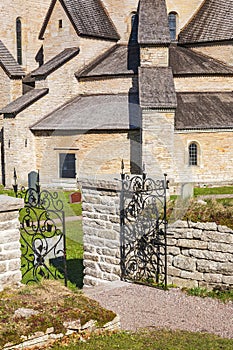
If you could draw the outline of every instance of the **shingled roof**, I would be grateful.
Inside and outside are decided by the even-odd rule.
[[[27,93],[21,96],[0,110],[0,114],[15,116],[22,111],[41,98],[48,93],[49,89],[43,88],[45,89],[34,89]]]
[[[166,5],[166,0],[144,0],[140,2],[139,13],[139,19],[138,40],[139,44],[168,44],[171,42],[169,29],[167,12]]]
[[[185,43],[197,43],[219,41],[233,40],[233,0],[206,0],[201,7],[188,24],[184,27],[179,36],[179,42],[184,44]]]
[[[79,53],[80,49],[76,47],[72,48],[67,48],[47,62],[35,70],[31,72],[30,76],[33,77],[37,77],[44,78],[54,71],[60,67],[65,63],[74,57]]]
[[[16,61],[4,44],[3,44],[1,40],[0,41],[0,65],[9,77],[12,78],[18,79],[23,77],[24,75],[25,77],[25,73],[21,67]]]
[[[177,96],[178,105],[176,110],[175,123],[175,127],[177,130],[202,129],[222,129],[233,128],[233,120],[232,116],[233,106],[233,92],[227,92],[223,93],[221,92],[207,92],[203,93],[178,93]]]
[[[125,130],[139,128],[140,124],[140,109],[138,103],[138,95],[134,94],[130,95],[126,94],[111,95],[105,94],[107,95],[101,95],[79,96],[73,99],[31,127],[32,131],[41,130],[79,130],[83,131],[100,130]]]
[[[44,34],[49,20],[56,2],[56,1],[60,1],[60,2],[64,9],[78,35],[83,36],[87,36],[105,39],[112,40],[119,40],[120,37],[113,23],[107,13],[101,1],[99,0],[52,0],[51,4],[48,11],[44,22],[39,35],[39,39],[43,39]]]
[[[176,108],[176,96],[172,71],[171,67],[140,67],[139,70],[139,76],[140,98],[140,106],[150,108]]]
[[[131,75],[137,73],[140,60],[139,55],[139,49],[138,45],[121,45],[117,44],[108,50],[105,54],[100,56],[88,66],[75,74],[77,78],[85,78],[111,76]]]
[[[233,75],[233,67],[229,66],[222,62],[218,61],[213,58],[195,52],[190,49],[182,47],[176,46],[175,45],[170,47],[169,52],[169,64],[172,68],[174,76],[205,75]]]

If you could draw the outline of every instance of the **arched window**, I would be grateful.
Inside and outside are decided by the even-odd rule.
[[[138,38],[138,15],[137,13],[133,13],[131,17],[131,29],[130,40],[132,43],[136,43]]]
[[[198,165],[198,146],[195,142],[191,142],[193,143],[190,143],[189,148],[189,164],[190,166],[194,166]]]
[[[22,19],[18,18],[16,20],[16,36],[17,52],[17,61],[21,66],[22,64],[22,27],[21,20]]]
[[[178,16],[176,12],[170,12],[168,16],[169,27],[170,33],[170,37],[172,41],[175,41],[176,40],[177,32],[177,20]]]

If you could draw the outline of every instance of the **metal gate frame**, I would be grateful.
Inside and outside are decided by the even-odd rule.
[[[47,190],[41,190],[39,182],[39,172],[35,188],[27,188],[22,187],[18,193],[17,176],[14,169],[14,178],[15,182],[13,187],[16,197],[24,199],[24,208],[20,209],[20,222],[21,244],[21,257],[22,261],[21,266],[23,283],[27,284],[35,282],[39,282],[43,279],[51,279],[64,280],[65,287],[67,284],[66,242],[64,205],[56,192],[50,192]]]
[[[144,170],[142,175],[136,175],[132,176],[124,174],[124,164],[122,160],[121,187],[120,216],[121,232],[121,276],[122,280],[129,281],[167,288],[167,234],[166,201],[166,192],[168,188],[169,181],[167,181],[167,175],[164,173],[164,179],[156,181],[148,177]]]

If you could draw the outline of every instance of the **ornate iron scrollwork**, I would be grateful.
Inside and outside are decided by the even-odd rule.
[[[168,182],[165,174],[163,180],[154,181],[153,179],[147,177],[145,172],[141,175],[130,176],[123,173],[124,167],[122,164],[121,184],[122,182],[121,201],[121,263],[122,279],[137,282],[156,285],[167,286],[167,253],[166,232],[167,228],[166,211],[166,191],[168,188]]]
[[[22,281],[27,284],[34,282],[38,282],[42,279],[62,279],[67,286],[66,248],[65,231],[65,217],[63,209],[63,202],[60,200],[57,192],[52,193],[47,190],[41,190],[38,182],[35,188],[31,188],[25,189],[23,186],[18,193],[18,186],[15,180],[14,188],[16,196],[24,199],[25,205],[20,211],[21,252],[21,261]],[[15,172],[16,180],[17,177]]]

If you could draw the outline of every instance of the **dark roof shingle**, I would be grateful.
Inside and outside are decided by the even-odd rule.
[[[202,55],[202,54],[195,52],[190,49],[182,47],[176,46],[171,46],[169,50],[169,64],[172,68],[174,76],[175,75],[224,75],[233,74],[233,67],[227,65],[210,57]]]
[[[165,0],[144,0],[140,2],[139,13],[139,20],[138,39],[139,44],[168,44],[171,42],[169,29],[167,12]]]
[[[43,88],[45,89],[34,89],[23,95],[18,98],[0,110],[0,114],[7,114],[16,116],[16,115],[22,111],[41,98],[48,93],[49,89]]]
[[[4,70],[10,78],[21,78],[26,75],[25,74],[25,73],[21,67],[16,61],[4,44],[3,44],[1,40],[0,41],[0,65]]]
[[[95,77],[127,75],[137,74],[140,59],[139,56],[139,49],[138,45],[121,45],[117,44],[108,50],[105,54],[100,56],[93,62],[82,70],[75,74],[77,78],[86,78]]]
[[[65,63],[74,57],[79,53],[80,49],[76,47],[74,48],[68,48],[64,50],[56,56],[35,70],[31,72],[30,76],[33,77],[46,77],[51,73],[62,66]]]
[[[119,40],[120,37],[113,23],[107,13],[105,8],[100,0],[59,0],[61,4],[66,12],[78,35],[95,37],[98,38],[113,40]],[[57,0],[53,0],[51,4],[40,32],[39,38],[42,39],[52,12],[54,7]]]
[[[82,130],[86,131],[97,130],[117,130],[134,129],[140,127],[140,109],[138,103],[138,94],[119,94],[117,95],[99,95],[79,96],[73,99],[44,118],[33,126],[30,129],[34,131],[39,130]]]
[[[199,10],[185,27],[181,30],[179,37],[179,42],[184,44],[185,43],[200,43],[205,42],[224,41],[233,39],[233,0],[205,0],[203,4]]]
[[[206,92],[204,93],[178,93],[177,96],[178,105],[176,110],[175,123],[175,128],[178,130],[201,129],[220,129],[233,128],[233,120],[232,116],[233,106],[233,92]]]
[[[139,79],[140,101],[140,107],[157,108],[176,108],[176,96],[174,82],[172,73],[172,69],[169,67],[141,67],[139,70]]]

